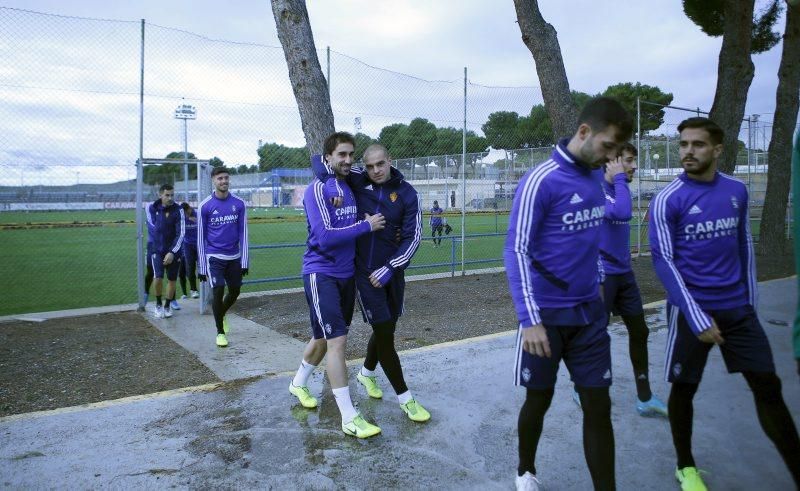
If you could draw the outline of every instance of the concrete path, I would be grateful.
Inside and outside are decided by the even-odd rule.
[[[313,375],[311,391],[322,396],[319,410],[303,410],[287,392],[288,375],[227,383],[213,390],[182,392],[0,419],[0,483],[7,488],[140,488],[189,487],[333,489],[423,488],[512,489],[517,457],[516,418],[525,393],[511,382],[514,335],[509,333],[414,350],[401,354],[409,387],[434,415],[428,424],[412,424],[400,411],[388,383],[384,378],[385,400],[370,400],[357,384],[350,384],[354,399],[365,416],[381,426],[384,434],[364,442],[342,435],[336,404],[321,373]],[[718,349],[713,351],[695,405],[695,456],[710,489],[793,489],[793,484],[778,455],[758,425],[751,394],[741,377],[726,374]],[[673,475],[675,459],[667,420],[639,418],[634,409],[635,395],[623,326],[611,325],[614,366],[613,417],[616,440],[616,468],[619,489],[678,490]],[[536,463],[547,490],[592,488],[581,446],[581,413],[571,400],[568,376],[562,368],[552,406],[546,420]],[[762,284],[760,315],[772,345],[785,397],[795,418],[800,414],[800,386],[792,357],[790,328],[797,296],[794,278]],[[649,317],[654,331],[649,339],[654,392],[665,398],[669,387],[661,379],[666,333],[662,311]]]
[[[198,357],[200,361],[216,374],[222,381],[227,381],[263,375],[271,375],[297,369],[307,340],[299,340],[281,334],[269,328],[234,314],[227,315],[230,326],[229,339],[229,347],[222,349],[215,345],[216,332],[213,316],[199,314],[198,300],[180,300],[181,310],[175,312],[173,317],[166,319],[155,319],[150,311],[145,314],[150,322],[171,339]]]

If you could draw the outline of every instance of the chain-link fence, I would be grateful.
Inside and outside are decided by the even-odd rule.
[[[5,64],[0,71],[0,121],[7,122],[0,135],[0,243],[6,256],[0,270],[7,278],[22,272],[29,279],[6,293],[0,315],[135,302],[140,298],[144,229],[135,212],[155,200],[161,183],[175,185],[176,199],[195,206],[212,188],[206,172],[184,162],[208,161],[209,166],[224,165],[232,171],[231,190],[249,203],[251,266],[245,292],[300,286],[299,275],[307,231],[302,208],[302,193],[312,179],[300,120],[281,47],[225,41],[148,23],[66,17],[0,7],[0,52]],[[356,134],[357,155],[373,141],[388,147],[394,163],[419,192],[425,216],[424,238],[407,274],[459,274],[467,270],[501,266],[509,210],[517,182],[528,169],[549,157],[553,143],[549,123],[544,124],[541,93],[537,87],[488,87],[470,82],[466,70],[445,81],[429,81],[371,66],[336,51],[324,49],[318,53],[330,86],[331,102],[337,128]],[[663,138],[642,139],[639,179],[631,187],[640,194],[638,213],[642,220],[650,194],[668,181],[678,164],[674,126],[683,118],[668,112]],[[429,211],[435,200],[445,211],[445,230],[440,248],[432,240]],[[765,151],[750,141],[749,162],[765,162]],[[762,182],[752,174],[749,183]]]

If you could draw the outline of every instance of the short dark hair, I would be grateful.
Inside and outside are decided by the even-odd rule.
[[[324,155],[332,155],[338,145],[344,143],[351,143],[355,148],[355,141],[353,135],[347,132],[335,132],[327,137],[324,142]]]
[[[619,154],[620,156],[625,152],[631,153],[632,155],[637,156],[638,152],[637,148],[633,144],[629,142],[625,142],[621,147],[619,150]]]
[[[615,99],[608,97],[594,97],[587,102],[580,113],[578,123],[589,125],[593,132],[600,132],[605,130],[609,126],[614,125],[618,130],[619,139],[624,140],[629,140],[633,132],[633,119],[629,112]]]
[[[191,207],[189,203],[187,202],[182,202],[180,206],[186,212],[188,212]]]
[[[724,132],[720,126],[710,119],[703,117],[691,117],[681,122],[678,126],[678,131],[679,133],[688,128],[702,129],[708,132],[712,144],[717,145],[722,143],[724,138]]]
[[[230,174],[230,170],[223,166],[218,166],[220,167],[214,167],[211,173],[211,177],[213,177],[219,174]]]
[[[169,190],[174,190],[174,187],[170,184],[165,184],[167,183],[163,184],[162,184],[159,189],[159,194]]]

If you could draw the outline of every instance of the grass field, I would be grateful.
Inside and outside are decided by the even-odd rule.
[[[18,212],[0,213],[0,245],[5,259],[0,264],[0,276],[7,278],[19,278],[11,288],[6,288],[0,308],[0,315],[5,315],[137,302],[135,215],[132,210],[111,210],[105,211],[53,212]],[[299,276],[306,237],[306,223],[301,210],[289,209],[249,209],[250,225],[251,263],[249,280]],[[466,221],[465,261],[492,260],[486,263],[466,264],[468,270],[502,265],[502,250],[507,229],[508,214],[467,214]],[[430,230],[425,216],[424,239],[413,261],[409,275],[461,270],[461,244],[460,240],[461,226],[461,216],[449,216],[448,223],[454,228],[450,238],[445,237],[440,247],[434,248],[429,236]],[[245,285],[243,292],[302,286],[299,279]],[[499,235],[473,237],[469,235],[495,233]],[[637,240],[635,228],[631,238],[635,246]],[[758,234],[758,223],[753,223],[753,233]],[[257,248],[264,245],[279,246],[270,248]],[[43,224],[58,224],[44,229]],[[92,223],[98,224],[91,226],[77,226]]]

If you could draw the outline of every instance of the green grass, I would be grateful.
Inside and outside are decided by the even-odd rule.
[[[0,276],[7,278],[18,278],[11,287],[5,289],[0,309],[0,315],[5,315],[136,302],[136,231],[133,210],[111,210],[107,211],[0,213],[0,223],[108,222],[100,226],[15,229],[0,229],[0,247],[4,255],[0,268]],[[291,209],[250,209],[250,246],[270,244],[275,245],[304,244],[306,239],[306,222],[302,218],[302,211]],[[469,269],[502,266],[502,252],[508,220],[508,214],[473,214],[466,217],[467,235],[498,233],[502,235],[482,237],[467,237],[465,248],[466,261],[488,259],[492,262],[465,265]],[[450,236],[443,236],[441,247],[434,248],[429,234],[428,217],[424,218],[424,239],[412,262],[415,267],[448,262],[448,266],[430,266],[408,270],[409,275],[452,271],[449,262],[454,261],[457,274],[461,272],[461,241],[456,239],[454,250],[451,241],[461,235],[461,216],[447,216],[448,223],[454,228]],[[299,276],[305,246],[251,250],[250,280]],[[245,285],[246,292],[301,286],[300,280],[293,280]],[[636,245],[636,231],[635,227],[630,240]],[[758,233],[758,222],[753,222],[753,234]],[[256,218],[271,218],[267,222]],[[112,223],[120,220],[128,223]],[[646,244],[646,232],[642,240]]]

